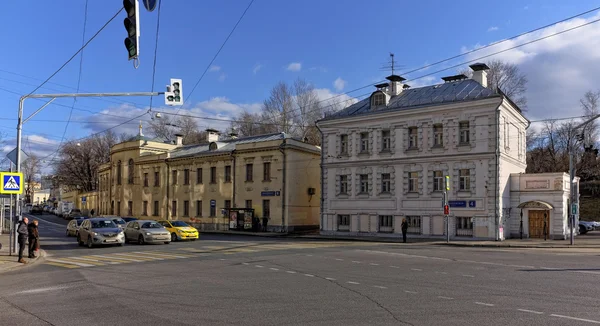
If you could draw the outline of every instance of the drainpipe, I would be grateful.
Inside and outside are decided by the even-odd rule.
[[[496,161],[496,170],[494,199],[495,203],[495,240],[499,241],[499,222],[500,217],[499,212],[499,180],[500,174],[499,176],[500,168],[499,164],[500,152],[500,107],[504,98],[502,100],[498,105],[496,109],[496,124],[497,128],[496,133],[496,151],[495,155]]]
[[[166,172],[166,197],[167,201],[166,206],[167,210],[166,215],[166,219],[168,220],[172,220],[172,217],[170,216],[171,212],[170,208],[169,210],[170,204],[170,190],[171,186],[169,180],[170,182],[170,173],[171,175],[170,167],[168,159],[165,159],[166,167],[167,171]]]
[[[320,225],[320,229],[323,230],[324,218],[324,200],[325,196],[324,189],[325,188],[324,181],[324,167],[323,169],[324,161],[323,148],[324,138],[323,133],[320,127],[316,124],[315,125],[316,127],[320,133],[321,137],[321,151],[320,156],[321,162],[320,166],[321,172],[320,183],[321,187],[320,200],[320,218],[321,222]]]
[[[230,155],[231,155],[232,161],[232,176],[231,174],[232,182],[232,194],[233,192],[232,199],[232,207],[235,208],[237,207],[236,202],[236,161],[235,150],[233,150]],[[229,220],[229,215],[228,218]]]
[[[286,163],[287,165],[286,158],[285,147],[287,139],[283,139],[283,141],[279,148],[283,156],[282,183],[281,198],[282,196],[282,232],[287,232],[286,222],[285,218],[286,206]]]

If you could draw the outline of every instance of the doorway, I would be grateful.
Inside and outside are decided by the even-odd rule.
[[[549,236],[549,211],[545,210],[530,210],[528,213],[529,237],[532,238],[544,238],[544,226],[546,232],[545,234]]]

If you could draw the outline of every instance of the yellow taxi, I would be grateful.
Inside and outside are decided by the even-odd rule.
[[[172,221],[163,220],[157,222],[164,226],[171,234],[171,240],[172,242],[180,240],[186,240],[188,239],[194,241],[199,238],[199,233],[197,229],[193,227],[182,221]]]

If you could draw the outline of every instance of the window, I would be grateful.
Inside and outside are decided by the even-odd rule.
[[[177,179],[178,175],[177,170],[172,170],[172,184],[175,185],[177,184]]]
[[[211,204],[210,207],[210,217],[215,217],[216,215],[216,207]]]
[[[410,149],[417,148],[418,146],[418,131],[417,127],[412,127],[408,129],[409,135],[409,147]]]
[[[196,216],[198,217],[202,216],[202,202],[201,200],[197,200],[196,203]]]
[[[184,172],[184,185],[189,185],[190,183],[190,171],[189,169],[185,169]]]
[[[347,154],[348,152],[348,135],[345,134],[340,136],[340,141],[341,153],[343,154]]]
[[[159,216],[159,201],[154,201],[153,206],[153,216]]]
[[[508,122],[505,122],[504,125],[504,145],[507,149],[509,146],[509,140],[510,142],[509,136],[509,132],[510,128]]]
[[[129,159],[128,164],[128,184],[133,184],[134,182],[134,163],[133,159]]]
[[[369,185],[368,178],[368,174],[362,174],[359,176],[360,184],[360,193],[362,193],[364,194],[369,192]]]
[[[253,180],[253,164],[246,164],[246,181],[248,182],[252,182]]]
[[[385,105],[385,96],[383,93],[379,92],[373,95],[372,104],[374,107],[378,106]]]
[[[178,216],[177,215],[177,202],[178,201],[174,200],[172,202],[172,217]]]
[[[368,132],[364,132],[360,134],[360,152],[363,153],[367,153],[369,150],[369,134]]]
[[[406,219],[408,226],[407,233],[410,234],[417,234],[417,235],[421,234],[421,217],[419,216],[407,216]]]
[[[196,183],[198,184],[202,184],[203,182],[203,177],[202,172],[203,174],[203,169],[201,168],[197,168],[196,175]]]
[[[340,193],[343,194],[347,194],[348,192],[348,175],[341,175],[340,178]]]
[[[187,200],[184,201],[183,211],[183,215],[184,217],[188,217],[189,215],[189,201]]]
[[[379,232],[393,232],[393,223],[394,219],[392,215],[380,215],[379,218]]]
[[[117,216],[121,216],[121,208],[120,201],[118,201],[117,204]]]
[[[467,121],[463,122],[460,122],[459,124],[460,144],[468,144],[470,141],[470,129],[469,122]]]
[[[443,191],[444,189],[444,179],[443,172],[441,171],[433,171],[433,190],[436,191]]]
[[[459,190],[470,190],[470,170],[468,169],[460,169],[459,174]]]
[[[245,207],[246,208],[252,208],[252,200],[246,200]]]
[[[143,216],[147,216],[148,214],[148,201],[143,201],[142,214]]]
[[[439,147],[443,146],[443,127],[441,124],[437,124],[433,126],[434,136],[434,146]]]
[[[382,181],[381,187],[382,185],[381,192],[383,193],[387,193],[391,192],[391,175],[388,173],[383,173],[381,176],[381,183]]]
[[[114,201],[111,201],[111,205],[110,212],[111,215],[114,215]]]
[[[116,166],[117,171],[116,175],[117,181],[117,185],[121,185],[122,180],[122,162],[119,160],[117,163],[117,168]]]
[[[338,215],[337,223],[338,225],[338,231],[349,231],[350,229],[350,215]]]
[[[263,200],[263,208],[262,206],[263,212],[263,217],[271,218],[270,217],[270,200]]]
[[[231,167],[232,166],[229,165],[225,166],[225,182],[231,182]]]
[[[225,200],[224,203],[224,208],[228,209],[231,208],[231,200]]]
[[[473,225],[472,218],[468,217],[456,217],[456,236],[461,236],[472,237],[473,235]]]
[[[408,183],[409,188],[409,192],[417,192],[419,191],[418,184],[418,172],[409,172],[409,185]]]
[[[264,162],[263,165],[263,181],[271,181],[271,163],[269,162]]]
[[[148,173],[144,173],[143,185],[144,187],[148,187],[149,182],[148,177]]]
[[[383,130],[382,133],[382,151],[390,151],[391,149],[391,134],[390,130]]]
[[[217,179],[216,167],[211,167],[210,170],[210,182],[211,184],[215,184]]]
[[[128,201],[128,216],[133,216],[133,203],[132,201]]]
[[[154,174],[154,185],[155,187],[159,187],[160,185],[160,173],[159,171],[155,171]]]

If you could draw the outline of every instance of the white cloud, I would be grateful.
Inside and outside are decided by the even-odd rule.
[[[41,135],[31,134],[27,135],[23,135],[22,142],[22,150],[28,155],[35,155],[41,158],[45,157],[54,153],[58,147],[60,143],[58,140],[50,139]],[[2,153],[8,153],[16,148],[16,138],[12,138],[10,139],[6,139],[3,146],[1,148]]]
[[[286,70],[291,71],[300,71],[302,67],[302,64],[298,62],[292,62],[287,66]]]
[[[334,93],[330,89],[324,88],[315,89],[319,101],[323,101],[320,104],[324,107],[325,111],[332,110],[337,111],[357,102],[357,99],[345,94]]]
[[[487,31],[490,32],[499,30],[500,29],[496,26],[491,26],[493,27],[489,27]]]
[[[531,119],[556,118],[560,117],[580,115],[582,111],[579,104],[579,100],[587,90],[598,90],[600,83],[600,67],[597,63],[600,58],[600,54],[597,50],[600,46],[600,24],[592,24],[581,28],[555,36],[512,50],[496,55],[484,60],[498,59],[516,64],[529,80],[526,96],[528,100],[528,111],[526,115]],[[471,60],[568,29],[600,18],[600,12],[592,17],[586,18],[578,18],[546,28],[468,55],[466,60]],[[462,49],[469,50],[480,46],[476,45]]]
[[[209,69],[209,72],[217,72],[221,70],[221,67],[216,65],[211,65]]]
[[[222,82],[226,79],[227,75],[225,73],[221,73],[218,79],[221,83]]]
[[[334,87],[337,91],[341,91],[345,88],[347,81],[344,80],[340,77],[338,77],[333,83]]]
[[[263,65],[261,64],[256,64],[253,69],[253,74],[257,74],[263,67]]]

